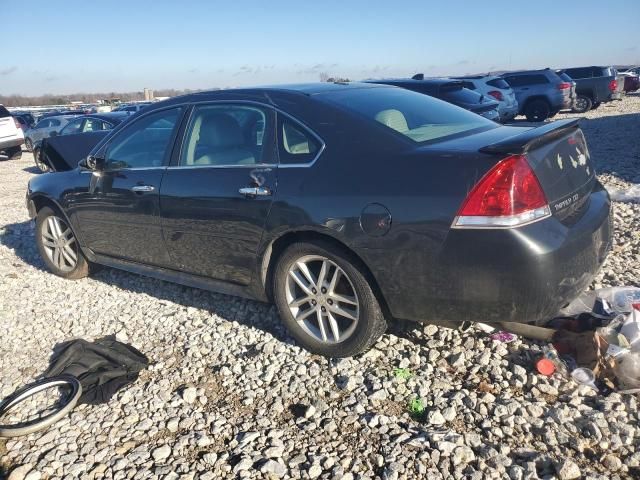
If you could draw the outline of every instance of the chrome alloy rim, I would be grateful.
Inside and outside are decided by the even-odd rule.
[[[78,253],[78,249],[76,240],[70,228],[61,218],[54,216],[48,216],[42,228],[42,242],[46,254],[49,259],[56,267],[65,272],[71,271],[77,266]]]
[[[308,255],[300,258],[290,266],[286,281],[286,298],[288,306],[293,317],[303,330],[315,340],[322,343],[331,344],[343,342],[353,334],[359,319],[359,302],[352,282],[342,268],[332,261],[325,257],[316,255]]]

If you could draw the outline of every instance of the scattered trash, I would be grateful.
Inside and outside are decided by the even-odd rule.
[[[136,380],[140,371],[148,366],[148,358],[133,347],[117,341],[109,336],[91,343],[81,339],[69,341],[56,347],[51,358],[51,364],[40,380],[20,389],[0,403],[0,419],[23,402],[38,393],[50,390],[64,388],[68,391],[50,412],[51,408],[46,408],[37,419],[15,420],[11,425],[0,425],[0,437],[14,437],[41,431],[67,415],[78,404],[94,404],[107,403],[118,390]]]
[[[405,380],[410,378],[414,375],[413,374],[411,370],[407,368],[398,368],[394,369],[394,376],[397,378]]]
[[[613,186],[607,187],[611,200],[615,201],[626,202],[633,202],[640,203],[640,184],[632,184],[632,186],[628,188],[624,188],[614,187]]]
[[[599,390],[595,383],[596,378],[594,373],[591,369],[579,367],[574,369],[571,373],[573,380],[580,384],[586,385],[592,388],[597,391]]]
[[[495,341],[497,341],[505,343],[509,343],[515,341],[517,338],[517,336],[511,333],[505,331],[501,331],[499,332],[491,334],[491,338]]]
[[[623,390],[640,388],[640,351],[626,353],[617,358],[614,372]]]
[[[547,376],[551,376],[555,373],[556,369],[554,362],[551,360],[543,357],[536,362],[536,370],[541,374]]]

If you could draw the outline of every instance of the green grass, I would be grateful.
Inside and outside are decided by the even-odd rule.
[[[395,370],[394,368],[394,373],[395,377],[401,379],[406,380],[412,377],[413,375],[412,371],[410,369],[406,368],[396,368]]]
[[[419,398],[413,398],[409,403],[407,409],[408,407],[409,413],[413,416],[418,417],[422,416],[425,412],[425,407],[422,400]]]

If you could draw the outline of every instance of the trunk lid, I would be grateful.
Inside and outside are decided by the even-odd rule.
[[[481,153],[524,154],[537,177],[549,203],[552,213],[563,219],[575,213],[587,200],[596,183],[596,178],[584,135],[578,125],[578,120],[561,120],[531,129],[480,149]]]

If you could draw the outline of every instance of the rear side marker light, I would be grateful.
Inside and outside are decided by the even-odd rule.
[[[473,188],[464,201],[453,223],[452,228],[509,228],[525,225],[549,217],[551,213],[546,197],[535,174],[529,165],[525,155],[513,155],[502,160],[491,169],[485,175]]]
[[[563,82],[559,84],[558,85],[558,89],[561,90],[570,89],[571,87],[571,83],[567,82]]]

